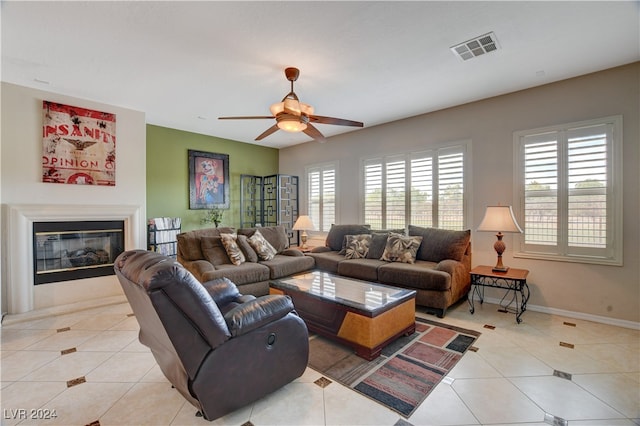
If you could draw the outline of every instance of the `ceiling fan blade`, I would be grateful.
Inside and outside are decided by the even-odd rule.
[[[312,124],[308,123],[306,129],[302,131],[315,140],[321,143],[327,142],[325,138],[319,130],[315,127]]]
[[[245,119],[272,119],[276,118],[273,116],[235,116],[233,117],[218,117],[218,119],[222,120],[226,120]]]
[[[363,127],[363,123],[361,122],[343,119],[331,117],[322,116],[314,115],[309,115],[309,121],[315,123],[327,124],[358,127]]]
[[[273,126],[269,128],[257,137],[256,138],[255,140],[258,141],[272,134],[278,130],[280,130],[279,129],[276,123]]]

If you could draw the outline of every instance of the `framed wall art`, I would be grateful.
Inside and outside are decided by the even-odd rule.
[[[190,209],[210,209],[215,208],[228,209],[230,205],[229,156],[225,154],[203,152],[192,150],[188,150],[189,164],[189,177]]]
[[[43,127],[42,182],[56,183],[115,186],[116,156],[116,118],[115,114],[51,102],[44,100],[43,105]]]

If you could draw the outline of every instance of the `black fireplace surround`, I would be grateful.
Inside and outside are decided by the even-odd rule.
[[[116,257],[124,251],[124,221],[77,221],[33,222],[34,284],[36,285],[48,283],[114,275],[113,263]]]

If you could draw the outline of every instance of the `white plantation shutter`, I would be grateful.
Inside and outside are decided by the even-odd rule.
[[[384,208],[383,199],[383,176],[382,159],[367,160],[364,165],[364,223],[370,224],[373,229],[381,229],[384,227],[383,222],[383,212]]]
[[[336,166],[333,162],[329,164],[308,167],[306,172],[307,176],[308,190],[308,214],[311,218],[318,231],[328,231],[332,224],[336,222]]]
[[[463,153],[457,151],[451,152],[445,152],[438,154],[438,227],[445,229],[463,230],[464,226],[464,157]]]
[[[320,225],[316,225],[320,231],[329,231],[331,224],[336,223],[336,173],[335,168],[325,168],[322,172],[322,213]]]
[[[386,199],[386,205],[385,212],[386,220],[384,226],[386,228],[391,228],[395,229],[404,228],[406,219],[405,214],[406,207],[405,200],[406,177],[405,168],[406,159],[403,157],[388,159],[385,165],[385,171],[386,181],[384,195]]]
[[[622,240],[621,216],[622,208],[621,187],[622,183],[621,160],[621,144],[622,118],[618,116],[544,129],[540,131],[525,131],[514,134],[518,157],[516,161],[519,197],[524,219],[525,236],[521,240],[519,256],[539,258],[557,258],[573,261],[612,264],[621,264],[622,254]]]
[[[429,227],[433,227],[433,192],[433,160],[432,156],[419,156],[411,159],[411,196],[411,210],[410,224],[418,226]]]
[[[465,145],[457,145],[452,147],[388,157],[363,160],[363,188],[364,196],[363,215],[364,223],[371,224],[373,229],[403,228],[410,224],[418,226],[463,230],[466,224],[464,172],[465,153],[467,149]]]

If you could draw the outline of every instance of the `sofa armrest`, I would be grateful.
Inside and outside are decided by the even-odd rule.
[[[280,254],[288,256],[292,256],[297,257],[304,256],[304,253],[298,249],[290,248],[283,250]]]
[[[460,289],[465,289],[470,282],[470,269],[466,266],[464,262],[460,262],[452,259],[446,259],[441,261],[436,265],[435,269],[440,271],[447,272],[451,277],[452,287],[456,287]]]
[[[240,336],[271,322],[278,320],[294,310],[293,304],[291,300],[288,296],[278,295],[268,295],[251,300],[234,308],[224,315],[228,327],[233,337]]]
[[[328,252],[332,251],[330,247],[324,246],[318,246],[311,249],[311,253],[321,253]]]

